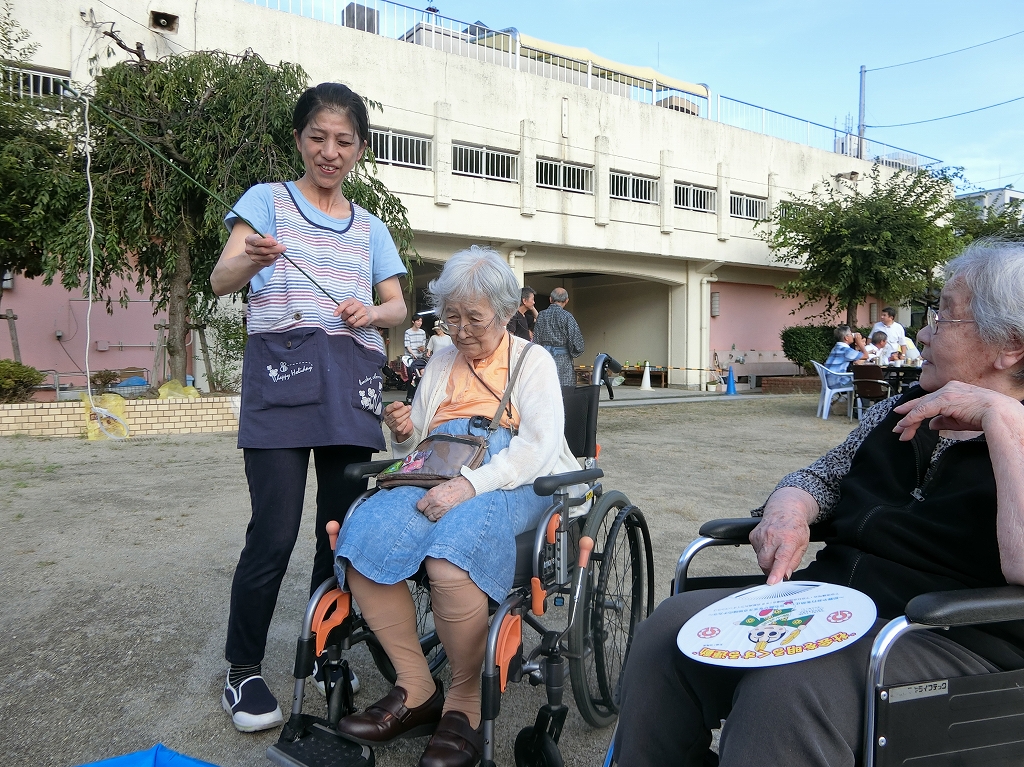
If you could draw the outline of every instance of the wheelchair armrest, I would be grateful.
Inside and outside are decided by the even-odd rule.
[[[603,477],[603,471],[598,468],[594,468],[539,477],[534,481],[533,486],[535,493],[539,496],[548,496],[554,494],[559,488],[570,485],[589,483]]]
[[[392,458],[390,459],[350,464],[344,469],[343,476],[346,481],[353,482],[357,482],[377,474],[395,462],[396,459]]]
[[[953,627],[1024,619],[1024,586],[1004,586],[928,593],[912,598],[905,608],[906,617],[914,623],[931,626]]]
[[[738,543],[747,543],[751,532],[761,521],[762,517],[747,517],[743,518],[731,518],[711,520],[703,524],[697,533],[703,537],[726,541],[734,541]],[[824,540],[829,531],[827,523],[810,525],[810,541],[815,542]]]

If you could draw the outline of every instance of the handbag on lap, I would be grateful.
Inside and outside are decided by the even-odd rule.
[[[436,434],[424,438],[409,455],[394,462],[376,476],[377,487],[385,489],[406,485],[429,488],[461,476],[462,468],[476,469],[483,465],[488,449],[487,437],[468,434],[464,435]],[[488,436],[499,428],[502,413],[508,404],[514,384],[532,342],[525,347],[511,375],[497,409],[487,428]]]

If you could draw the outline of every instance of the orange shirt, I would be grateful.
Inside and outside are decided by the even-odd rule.
[[[509,375],[509,337],[507,332],[491,356],[481,360],[470,361],[460,353],[456,356],[447,384],[446,396],[438,408],[428,431],[449,420],[478,416],[493,417],[507,384]],[[510,401],[501,417],[501,427],[519,429],[519,415]]]

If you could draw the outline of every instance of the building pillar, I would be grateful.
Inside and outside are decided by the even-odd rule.
[[[596,136],[595,142],[594,185],[595,217],[595,224],[599,226],[605,226],[609,223],[610,191],[609,174],[610,170],[609,157],[609,140],[607,136]]]
[[[671,234],[673,230],[674,208],[674,188],[673,155],[672,150],[660,150],[660,183],[659,195],[660,203],[660,230],[662,234]]]
[[[720,162],[717,166],[717,238],[721,241],[727,241],[730,237],[729,231],[730,227],[730,181],[728,163]]]
[[[667,363],[669,367],[686,367],[687,329],[687,283],[670,286],[668,293],[668,346]],[[670,384],[683,385],[687,383],[685,370],[670,370],[668,380]]]
[[[451,126],[451,104],[439,101],[434,103],[435,121],[433,145],[434,153],[434,201],[437,206],[449,206],[451,202],[451,183],[452,161]]]
[[[520,177],[521,215],[531,217],[536,214],[536,150],[535,145],[536,127],[534,122],[530,120],[521,120],[520,125]]]

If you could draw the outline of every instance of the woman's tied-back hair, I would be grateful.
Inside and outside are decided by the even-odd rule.
[[[487,300],[501,324],[505,325],[517,310],[521,299],[521,289],[512,270],[498,252],[492,248],[473,245],[469,248],[457,252],[448,259],[438,277],[429,283],[428,290],[431,305],[441,318],[445,317],[448,304],[454,302],[473,302],[482,298]]]
[[[1024,243],[990,238],[973,241],[959,256],[946,265],[947,284],[958,280],[969,290],[971,312],[981,338],[986,344],[999,348],[1024,342]],[[1024,366],[1012,374],[1018,382],[1024,381]]]
[[[367,108],[362,98],[344,84],[327,82],[308,89],[299,97],[293,112],[293,129],[300,134],[321,111],[327,110],[348,116],[363,143],[369,143],[369,124]]]

